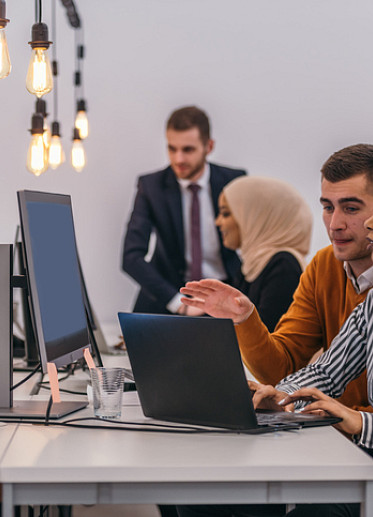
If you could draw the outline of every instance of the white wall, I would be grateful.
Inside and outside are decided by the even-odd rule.
[[[85,95],[88,103],[91,134],[85,143],[89,163],[81,175],[74,172],[68,162],[56,171],[48,171],[37,179],[26,170],[25,161],[34,98],[25,90],[25,78],[30,52],[30,30],[34,15],[34,3],[29,0],[7,0],[7,15],[11,20],[7,32],[13,67],[11,75],[0,82],[1,107],[0,116],[0,242],[12,242],[18,218],[15,191],[25,188],[72,194],[78,244],[90,296],[101,322],[116,322],[117,310],[129,310],[136,291],[135,284],[120,272],[120,254],[125,222],[130,212],[137,175],[164,166],[167,162],[163,122],[174,108],[195,103],[210,114],[216,147],[211,159],[219,163],[246,168],[254,175],[275,176],[292,182],[310,203],[316,217],[311,254],[328,243],[321,221],[321,211],[318,203],[320,167],[333,151],[354,143],[372,141],[373,129],[373,3],[369,0],[134,0],[75,0],[83,21],[87,56],[84,62]],[[74,33],[68,26],[64,9],[57,3],[58,22],[57,49],[61,72],[59,80],[59,111],[65,149],[70,150],[74,107],[73,77],[74,65]],[[44,20],[50,25],[50,1],[43,0]],[[52,93],[44,97],[52,111]]]

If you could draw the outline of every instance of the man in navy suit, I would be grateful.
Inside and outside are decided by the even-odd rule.
[[[213,150],[214,142],[210,137],[210,130],[208,117],[201,109],[192,106],[179,109],[172,113],[167,123],[166,132],[170,164],[166,169],[141,176],[138,181],[138,189],[124,242],[122,264],[123,270],[139,283],[141,288],[133,310],[134,312],[200,315],[199,309],[183,306],[180,301],[179,289],[191,278],[191,230],[190,213],[193,193],[187,188],[192,182],[199,185],[202,255],[202,277],[217,278],[230,283],[240,270],[240,261],[234,252],[223,247],[221,237],[214,223],[218,210],[218,197],[223,187],[233,179],[246,173],[244,170],[226,168],[206,161],[207,155]],[[154,251],[150,260],[147,259],[151,233],[155,234],[156,240]]]

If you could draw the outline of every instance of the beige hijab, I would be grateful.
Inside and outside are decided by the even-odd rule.
[[[295,188],[283,181],[277,179],[264,177],[245,177],[237,178],[228,184],[223,190],[231,212],[239,227],[241,239],[242,273],[248,282],[254,281],[270,260],[272,256],[281,251],[286,251],[294,255],[304,270],[305,264],[305,258],[309,251],[312,228],[312,214],[310,208]]]

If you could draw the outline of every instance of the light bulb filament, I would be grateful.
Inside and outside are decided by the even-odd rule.
[[[72,148],[72,155],[71,153],[72,164],[73,168],[78,172],[81,172],[85,166],[85,151],[82,142],[79,140],[74,140]]]
[[[0,79],[8,76],[11,70],[11,65],[6,37],[5,30],[4,28],[0,28]]]
[[[27,161],[27,166],[30,172],[37,176],[45,172],[48,166],[48,155],[44,143],[42,134],[34,134],[32,136],[28,152]]]
[[[26,86],[28,91],[40,98],[40,97],[53,89],[53,78],[48,54],[46,54],[46,49],[40,47],[33,49],[26,80]]]

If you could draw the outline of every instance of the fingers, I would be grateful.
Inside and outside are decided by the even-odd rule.
[[[189,282],[185,285],[189,286],[191,284],[198,284],[203,287],[212,289],[216,290],[216,289],[228,287],[232,289],[234,289],[219,280],[215,279],[211,279],[207,278],[208,279],[203,279],[197,282],[198,281]]]
[[[201,309],[203,312],[204,304],[205,304],[204,300],[202,300],[198,298],[183,298],[185,297],[181,298],[181,302],[186,305],[191,307],[195,307]]]
[[[269,385],[265,385],[257,384],[255,387],[255,392],[253,396],[253,400],[254,408],[268,408],[273,404],[277,405],[276,400],[277,390],[273,386]]]
[[[329,414],[333,414],[333,408],[329,401],[319,400],[317,400],[317,401],[309,403],[309,404],[300,410],[304,413],[313,413],[322,411],[325,413]]]
[[[298,401],[312,402],[318,400],[325,400],[329,399],[329,397],[316,388],[302,388],[290,395],[288,395],[282,400],[278,403],[282,406],[285,406],[291,403]]]
[[[261,385],[262,387],[262,385],[255,381],[249,380],[248,381],[247,380],[248,384],[248,385],[251,390],[252,391],[256,391]]]
[[[215,292],[214,290],[209,288],[205,288],[199,285],[194,286],[190,286],[191,282],[187,284],[186,285],[186,286],[181,288],[180,291],[182,294],[197,297],[205,297],[214,293]]]
[[[185,286],[180,289],[180,293],[195,296],[203,296],[215,293],[215,292],[222,293],[234,294],[236,292],[240,294],[240,291],[218,280],[214,279],[203,279],[199,281],[193,281],[187,282]]]

